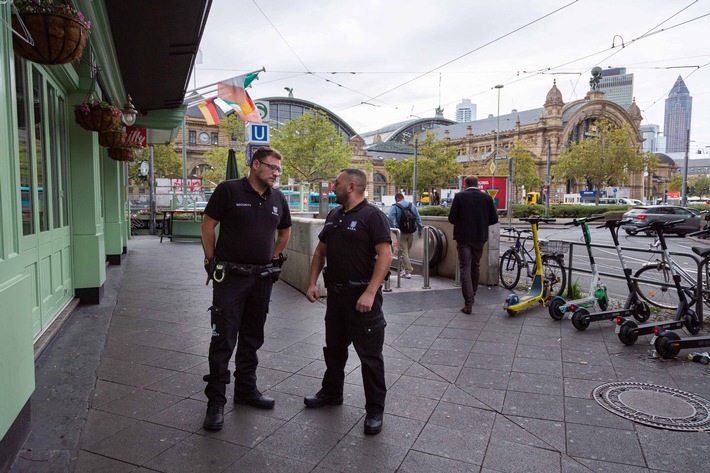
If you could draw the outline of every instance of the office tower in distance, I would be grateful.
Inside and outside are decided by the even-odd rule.
[[[461,123],[468,122],[476,120],[476,111],[477,105],[472,103],[470,99],[462,99],[462,102],[456,106],[456,122]]]
[[[604,100],[609,100],[628,110],[632,102],[633,96],[633,74],[626,74],[626,67],[604,69],[602,72],[602,78],[599,84],[599,90],[605,93]]]
[[[664,134],[666,138],[666,153],[681,152],[685,152],[687,144],[688,134],[691,125],[692,103],[692,98],[681,76],[678,77],[665,102]]]

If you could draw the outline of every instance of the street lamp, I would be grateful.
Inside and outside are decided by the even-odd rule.
[[[418,135],[415,135],[414,146],[415,151],[413,161],[413,203],[416,207],[417,203],[417,183],[418,175],[417,177],[418,172],[417,168],[418,152]]]
[[[497,122],[495,140],[495,147],[493,155],[493,162],[491,168],[492,174],[491,183],[491,187],[495,186],[494,178],[495,172],[496,162],[499,146],[500,117],[500,91],[504,86],[500,84],[493,87],[498,90],[497,99]],[[509,221],[510,219],[510,213],[509,215]]]

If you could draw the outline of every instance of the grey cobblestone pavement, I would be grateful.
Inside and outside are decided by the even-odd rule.
[[[432,279],[432,289],[421,289],[422,279],[417,276],[385,295],[386,331],[385,361],[388,390],[383,432],[373,437],[363,435],[364,398],[357,356],[352,351],[347,367],[344,405],[305,410],[302,397],[317,392],[323,372],[324,303],[310,304],[300,292],[280,281],[274,288],[258,372],[259,389],[277,399],[275,409],[266,411],[228,403],[223,431],[207,432],[201,426],[206,407],[202,375],[206,373],[211,289],[205,286],[201,246],[193,243],[160,243],[153,237],[131,239],[128,257],[120,267],[109,267],[105,300],[98,306],[80,306],[37,362],[37,389],[32,399],[33,432],[11,471],[37,472],[289,472],[565,472],[710,472],[710,438],[708,433],[667,431],[637,424],[604,410],[590,396],[595,387],[609,381],[642,381],[685,390],[710,400],[710,368],[680,359],[665,361],[652,358],[647,336],[630,348],[619,343],[610,322],[593,323],[585,332],[576,331],[568,320],[554,322],[539,305],[510,318],[501,307],[508,291],[499,287],[481,287],[471,316],[459,312],[463,297],[450,280]]]

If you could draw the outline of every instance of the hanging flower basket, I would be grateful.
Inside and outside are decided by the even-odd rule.
[[[118,148],[126,142],[127,138],[127,134],[124,127],[118,126],[107,131],[99,132],[99,145],[103,147],[112,148]]]
[[[13,48],[16,54],[36,63],[48,65],[66,64],[76,61],[81,57],[86,44],[87,36],[90,22],[86,20],[81,12],[73,8],[66,2],[55,2],[51,0],[19,0],[15,1],[21,20],[35,44],[31,44],[21,37],[14,37]],[[15,31],[23,31],[20,20],[13,15],[12,24]]]
[[[125,161],[130,162],[134,160],[133,147],[119,146],[121,147],[109,148],[108,150],[108,154],[110,158],[116,161]]]
[[[108,131],[119,125],[122,111],[104,101],[97,100],[90,97],[75,107],[75,118],[77,123],[86,130],[99,132]]]

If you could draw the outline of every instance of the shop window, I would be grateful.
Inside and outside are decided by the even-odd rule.
[[[38,210],[39,216],[40,232],[49,230],[49,184],[47,164],[47,150],[44,133],[45,127],[45,121],[43,104],[45,100],[43,88],[44,80],[38,70],[34,68],[32,70],[32,100],[34,111],[34,119],[33,123],[34,135],[34,148],[36,165]]]
[[[15,63],[15,72],[17,119],[19,146],[20,188],[23,235],[30,235],[35,233],[35,228],[33,216],[35,203],[34,194],[34,186],[32,177],[33,173],[33,163],[30,157],[30,131],[28,125],[28,87],[25,67],[23,62],[16,56]]]
[[[59,134],[59,149],[61,168],[61,196],[62,220],[62,226],[69,226],[68,201],[68,197],[69,189],[68,185],[69,169],[69,155],[67,145],[67,121],[66,123],[67,110],[66,103],[63,97],[59,97],[57,111],[57,119]]]

